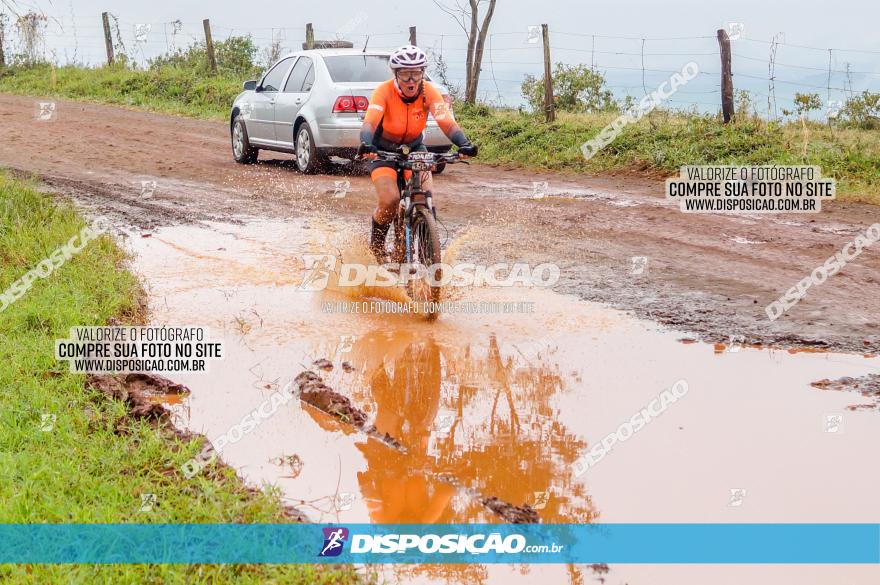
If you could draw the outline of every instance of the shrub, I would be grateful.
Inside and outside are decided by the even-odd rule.
[[[239,77],[248,77],[257,73],[260,69],[254,62],[258,49],[250,36],[233,36],[225,40],[214,43],[218,71]],[[202,41],[193,44],[185,49],[179,49],[175,52],[150,60],[149,64],[150,68],[156,70],[169,67],[207,71],[208,67],[206,44]]]
[[[612,92],[605,87],[605,79],[603,75],[584,65],[567,65],[557,62],[552,74],[554,104],[557,110],[576,112],[593,112],[615,110],[617,106]],[[544,80],[543,75],[540,79],[528,74],[521,85],[523,97],[535,111],[542,111],[544,106]]]
[[[846,101],[841,111],[841,118],[845,126],[869,130],[880,129],[880,93],[873,93],[865,90],[862,94],[852,97]]]

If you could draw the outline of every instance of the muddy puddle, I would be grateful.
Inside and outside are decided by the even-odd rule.
[[[152,323],[203,325],[225,341],[226,359],[211,362],[209,374],[174,375],[192,394],[170,404],[177,426],[218,438],[304,371],[311,371],[367,418],[357,425],[296,398],[220,454],[252,485],[275,484],[289,502],[315,522],[503,522],[506,506],[533,510],[539,522],[880,522],[880,472],[876,464],[876,447],[880,442],[880,414],[876,408],[847,408],[875,402],[857,392],[826,392],[810,386],[812,382],[880,373],[879,358],[829,353],[794,353],[747,347],[718,348],[702,343],[679,343],[688,333],[668,330],[611,309],[539,288],[459,288],[449,298],[477,312],[451,312],[431,324],[415,314],[339,312],[347,301],[403,300],[397,289],[303,290],[304,254],[330,250],[353,261],[364,256],[353,238],[364,226],[316,219],[279,222],[244,220],[238,225],[211,223],[156,229],[147,238],[131,232],[126,242],[135,255],[134,266],[148,287]],[[518,582],[655,584],[660,583],[869,583],[877,576],[877,568],[612,566],[607,574],[584,566],[401,567],[386,568],[385,578],[400,582],[501,583]],[[688,392],[584,472],[577,462],[591,448],[679,380],[686,380]],[[449,243],[450,256],[466,250],[465,238]]]

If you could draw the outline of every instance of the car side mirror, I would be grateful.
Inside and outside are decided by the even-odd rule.
[[[246,91],[258,91],[257,88],[257,81],[255,80],[248,80],[243,83],[243,89]]]

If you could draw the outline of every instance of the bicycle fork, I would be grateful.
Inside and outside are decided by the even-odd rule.
[[[433,205],[432,199],[432,195],[430,191],[417,191],[412,193],[405,192],[402,200],[402,204],[404,211],[405,256],[406,262],[411,265],[413,261],[412,236],[412,231],[411,227],[412,221],[412,215],[417,205],[426,205],[436,220],[436,210]],[[412,195],[423,195],[425,199],[425,203],[412,204]]]

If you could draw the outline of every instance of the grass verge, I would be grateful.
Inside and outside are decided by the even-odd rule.
[[[177,67],[166,67],[156,70],[134,70],[119,66],[96,68],[35,66],[26,68],[7,69],[0,78],[0,91],[25,95],[64,97],[77,100],[118,105],[158,112],[204,119],[224,119],[228,117],[233,99],[241,91],[243,80],[222,75],[212,76]]]
[[[549,124],[530,114],[492,110],[476,107],[463,109],[457,117],[468,136],[481,147],[480,160],[517,167],[568,172],[604,173],[637,173],[668,176],[676,174],[682,165],[819,165],[824,176],[837,179],[838,200],[858,201],[880,205],[880,132],[873,130],[843,129],[809,122],[805,154],[803,129],[800,124],[780,124],[749,117],[724,126],[712,115],[684,114],[654,111],[639,122],[625,127],[620,135],[591,159],[584,159],[580,147],[585,141],[595,136],[618,115],[614,114],[578,114],[560,113],[556,121]]]
[[[675,174],[681,165],[759,164],[820,165],[824,175],[838,179],[838,199],[880,204],[880,131],[839,128],[808,122],[806,137],[801,122],[776,123],[749,116],[725,126],[715,116],[655,111],[637,123],[625,127],[622,134],[590,160],[584,160],[579,146],[595,136],[618,115],[613,113],[578,114],[560,113],[556,122],[548,124],[533,114],[478,106],[456,107],[456,116],[470,138],[481,147],[480,162],[530,169],[577,173],[634,173],[661,176]],[[6,70],[0,78],[0,91],[29,95],[54,96],[112,104],[212,120],[227,120],[234,97],[240,92],[242,80],[227,73],[211,76],[197,70],[172,65],[138,72],[121,66],[93,68],[39,66]]]
[[[172,439],[156,425],[129,417],[123,404],[84,387],[84,376],[67,373],[65,364],[54,360],[54,339],[67,337],[70,326],[106,324],[111,315],[133,323],[137,317],[138,282],[122,266],[125,257],[108,236],[101,236],[45,278],[36,280],[31,289],[0,313],[0,506],[0,521],[8,523],[114,523],[122,522],[209,523],[220,522],[253,523],[286,521],[276,494],[249,491],[229,468],[217,468],[217,473],[186,480],[180,470],[183,463],[198,451],[198,442]],[[58,582],[169,583],[357,583],[351,569],[292,565],[0,565],[0,580],[6,583]],[[0,285],[5,289],[86,226],[69,205],[59,204],[30,184],[0,174]],[[140,511],[143,494],[155,494],[155,504],[150,511]]]

